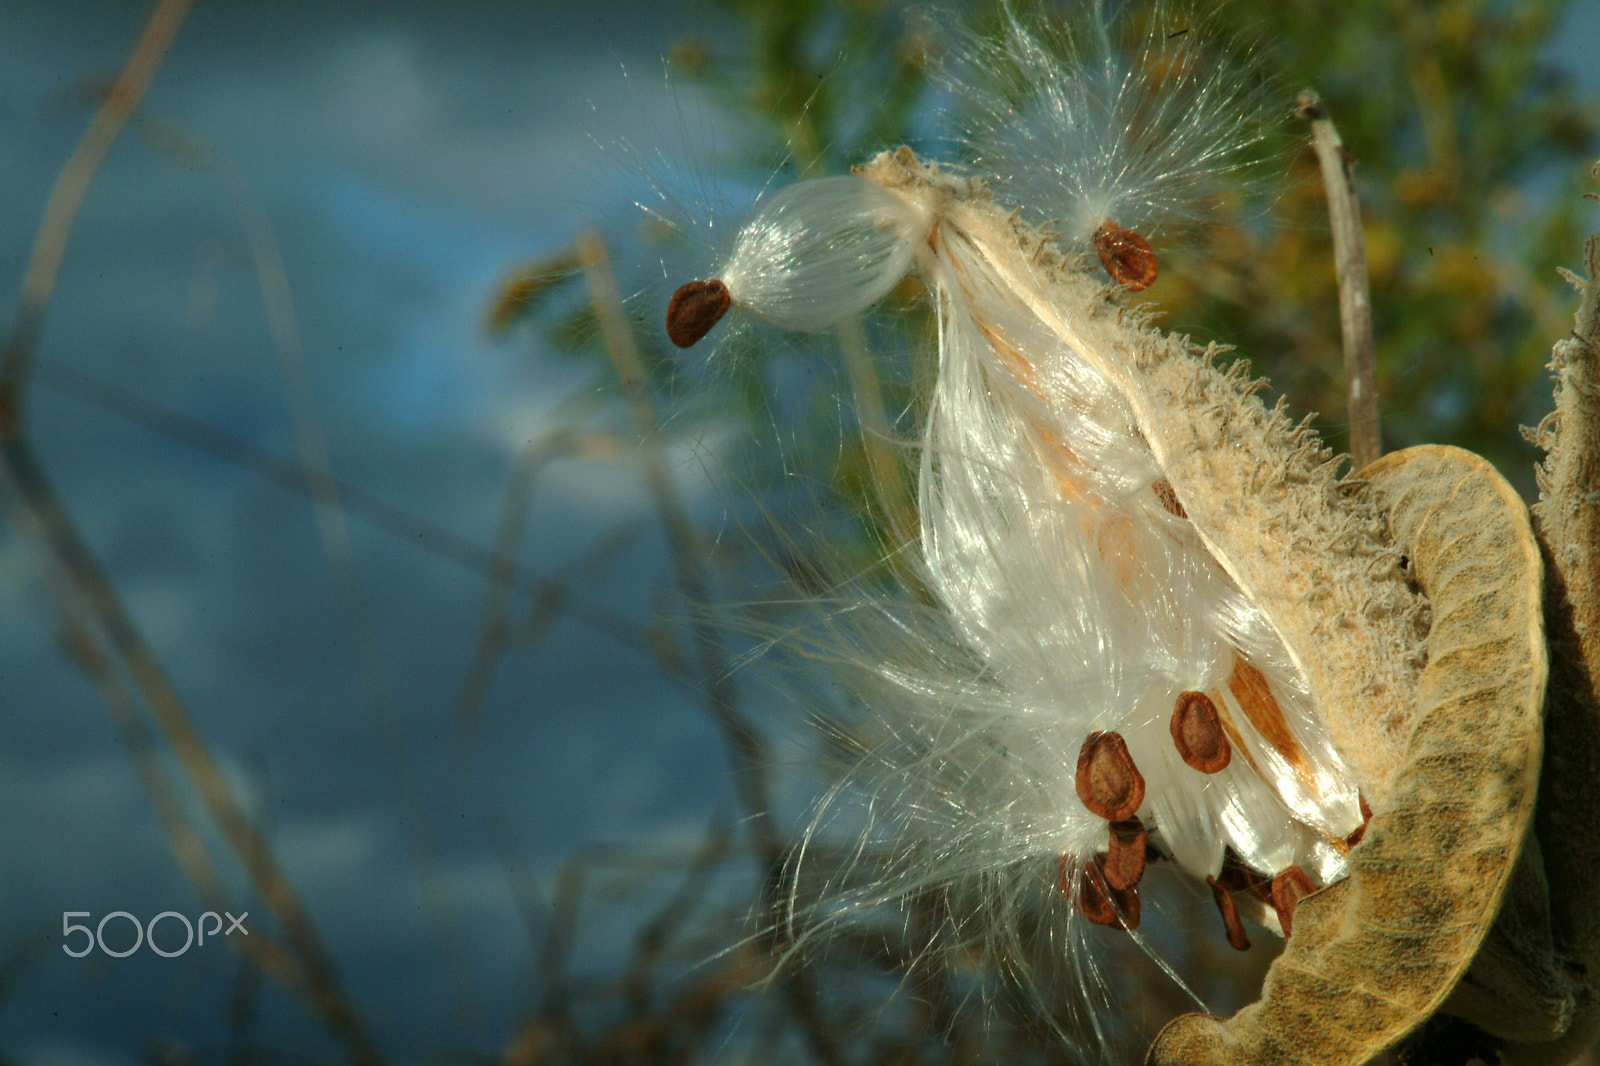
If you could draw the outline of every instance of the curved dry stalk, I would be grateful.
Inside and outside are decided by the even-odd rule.
[[[118,78],[97,109],[86,132],[58,176],[46,206],[24,278],[21,300],[7,340],[0,376],[0,432],[10,434],[19,431],[26,390],[36,352],[37,341],[66,250],[73,223],[89,187],[106,154],[141,101],[185,19],[193,0],[161,0]]]
[[[1433,610],[1428,661],[1418,682],[1416,723],[1384,804],[1375,811],[1360,845],[1350,852],[1351,877],[1301,901],[1285,951],[1270,969],[1259,1000],[1226,1021],[1190,1013],[1170,1023],[1150,1046],[1150,1066],[1289,1066],[1358,1066],[1418,1026],[1441,1005],[1468,966],[1499,909],[1532,817],[1543,741],[1541,719],[1547,670],[1542,618],[1542,565],[1523,502],[1486,460],[1459,449],[1427,445],[1393,454],[1363,472],[1385,505],[1395,541],[1404,550]]]
[[[0,465],[16,494],[27,525],[20,532],[38,537],[64,576],[63,612],[74,617],[77,602],[93,617],[122,667],[126,669],[165,739],[220,830],[249,875],[268,909],[275,915],[300,962],[307,984],[292,990],[306,995],[326,1026],[349,1047],[357,1063],[378,1063],[382,1058],[344,992],[336,970],[309,913],[257,827],[242,806],[155,655],[127,613],[110,582],[84,543],[28,443],[19,434],[0,436]]]
[[[0,370],[0,470],[16,494],[15,518],[23,535],[38,537],[63,579],[54,590],[67,619],[92,618],[93,635],[87,626],[73,627],[80,639],[79,660],[100,677],[114,717],[130,708],[122,683],[109,680],[120,669],[126,672],[190,781],[285,934],[296,959],[267,957],[264,970],[279,978],[298,978],[289,989],[308,1000],[312,1009],[359,1063],[381,1062],[377,1048],[351,1004],[309,914],[256,826],[243,808],[151,648],[146,643],[72,521],[23,432],[22,408],[36,359],[36,345],[78,209],[104,157],[148,88],[188,11],[192,0],[161,0],[146,25],[145,32],[57,180],[40,225]],[[205,895],[210,878],[189,854],[194,843],[182,836],[171,839],[185,871],[202,873],[196,889]],[[159,812],[167,802],[163,793],[152,795]]]
[[[1308,89],[1298,94],[1296,116],[1309,121],[1328,203],[1340,299],[1340,314],[1348,397],[1350,449],[1354,468],[1360,469],[1376,461],[1383,452],[1378,406],[1370,289],[1359,206],[1353,178],[1353,161],[1316,91]]]
[[[1529,436],[1545,450],[1546,458],[1537,471],[1540,499],[1532,508],[1547,567],[1546,623],[1549,630],[1552,669],[1546,728],[1548,753],[1535,827],[1544,855],[1555,951],[1574,987],[1579,1009],[1567,1035],[1551,1053],[1547,1061],[1568,1062],[1600,1037],[1600,839],[1600,791],[1595,788],[1594,767],[1600,764],[1600,547],[1600,233],[1586,241],[1582,295],[1573,333],[1554,346],[1551,367],[1557,380],[1554,409]]]

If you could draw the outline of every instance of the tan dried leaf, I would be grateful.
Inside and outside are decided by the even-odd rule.
[[[1481,458],[1458,449],[1427,445],[1387,456],[1362,472],[1432,608],[1433,619],[1408,737],[1360,846],[1351,851],[1349,878],[1299,902],[1292,937],[1268,973],[1260,1000],[1225,1021],[1191,1013],[1174,1020],[1154,1040],[1146,1060],[1153,1066],[1216,1064],[1354,1066],[1394,1043],[1439,1008],[1466,970],[1495,917],[1530,825],[1542,748],[1541,716],[1547,672],[1542,610],[1542,564],[1525,507],[1510,486]],[[1329,721],[1344,749],[1364,732],[1359,721]]]

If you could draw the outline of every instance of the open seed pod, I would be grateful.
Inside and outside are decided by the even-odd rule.
[[[1189,1014],[1170,1023],[1149,1049],[1150,1063],[1355,1063],[1365,1061],[1438,1011],[1470,1022],[1508,1064],[1563,1064],[1578,1061],[1600,1033],[1600,851],[1593,829],[1600,814],[1594,776],[1600,753],[1600,497],[1594,493],[1600,447],[1600,236],[1585,246],[1585,278],[1568,275],[1583,294],[1573,333],[1554,347],[1555,408],[1529,437],[1545,451],[1532,529],[1518,498],[1483,459],[1454,449],[1426,446],[1389,456],[1363,470],[1432,605],[1433,622],[1413,733],[1388,802],[1376,810],[1363,843],[1352,852],[1350,878],[1304,901],[1285,952],[1269,972],[1260,1000],[1226,1021]],[[1466,1058],[1460,1045],[1443,1053]]]
[[[1059,894],[1088,922],[1136,933],[1146,851],[1212,887],[1230,945],[1249,947],[1243,917],[1312,945],[1331,935],[1314,902],[1340,898],[1369,805],[1403,819],[1420,803],[1409,756],[1424,718],[1425,603],[1404,565],[1414,531],[1390,529],[1402,511],[1368,483],[1347,480],[1317,436],[1256,396],[1262,383],[1120,305],[1087,255],[1067,248],[996,203],[985,187],[898,150],[854,172],[904,205],[873,194],[874,209],[899,213],[870,233],[915,236],[913,265],[932,290],[940,321],[938,372],[923,432],[918,555],[948,634],[933,655],[870,663],[851,684],[900,746],[871,753],[866,789],[892,811],[906,808],[904,854],[950,857],[932,876],[921,861],[894,868],[848,902],[863,909],[930,886],[982,917],[968,887],[1059,855]],[[1485,861],[1482,919],[1459,939],[1460,964],[1429,976],[1423,1001],[1373,1039],[1376,1048],[1416,1025],[1449,991],[1493,916],[1530,808],[1514,804],[1497,864]],[[838,215],[841,234],[856,233],[859,215],[828,211],[835,188],[795,189],[783,207],[813,206],[809,222]],[[1538,751],[1510,757],[1530,802]],[[1525,596],[1538,610],[1537,554]],[[1400,852],[1421,829],[1389,832]],[[1039,890],[1007,882],[1003,899]],[[1534,732],[1541,675],[1530,683]]]
[[[1150,1064],[1357,1064],[1395,1042],[1439,1008],[1466,970],[1494,920],[1531,823],[1542,747],[1541,715],[1547,674],[1540,554],[1522,500],[1485,460],[1456,448],[1424,446],[1389,455],[1362,472],[1433,611],[1427,660],[1416,688],[1416,710],[1404,751],[1358,847],[1351,851],[1349,878],[1300,902],[1294,933],[1266,977],[1260,1000],[1225,1021],[1193,1014],[1177,1018],[1160,1033],[1147,1054]]]
[[[1029,944],[1017,934],[1042,912],[1065,945],[1079,942],[1070,917],[1138,936],[1146,861],[1165,861],[1212,888],[1230,945],[1249,947],[1241,916],[1289,938],[1256,1003],[1227,1021],[1189,1014],[1167,1025],[1149,1049],[1150,1063],[1361,1064],[1445,1007],[1489,932],[1513,882],[1514,916],[1543,929],[1541,865],[1532,858],[1515,878],[1538,791],[1546,669],[1541,556],[1523,503],[1485,461],[1457,449],[1426,447],[1395,454],[1350,480],[1314,433],[1258,399],[1261,383],[1119,302],[1127,264],[1096,271],[1088,244],[1068,245],[999,204],[984,183],[899,149],[839,177],[795,184],[751,216],[722,275],[731,309],[779,324],[825,326],[916,273],[929,289],[939,326],[935,377],[920,430],[919,535],[906,552],[921,577],[922,610],[898,614],[877,602],[827,615],[839,639],[818,641],[882,736],[848,785],[882,821],[885,861],[853,876],[795,927],[935,896],[963,925],[942,949],[958,956],[975,946],[1026,984]],[[1558,995],[1549,1009],[1500,1015],[1504,1039],[1542,1039],[1571,1014]],[[683,300],[716,287],[691,281]],[[1469,989],[1453,1005],[1475,1012]]]

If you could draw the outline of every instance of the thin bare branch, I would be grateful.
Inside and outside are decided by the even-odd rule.
[[[73,153],[58,176],[47,203],[24,278],[19,308],[6,343],[3,366],[0,370],[0,433],[10,435],[20,431],[24,395],[42,326],[78,210],[109,149],[144,96],[191,7],[192,0],[160,0],[120,75],[101,103]]]
[[[487,697],[497,664],[508,642],[509,627],[507,613],[516,563],[515,556],[526,522],[527,513],[538,474],[550,453],[560,450],[562,433],[530,442],[519,456],[506,489],[501,518],[492,553],[492,567],[486,578],[478,640],[457,700],[454,718],[458,734],[475,733],[483,702]]]
[[[19,434],[0,435],[0,464],[16,493],[28,532],[38,537],[61,571],[73,602],[84,605],[128,672],[157,725],[223,835],[247,871],[268,909],[276,916],[303,967],[309,992],[325,1025],[347,1045],[357,1063],[378,1063],[381,1057],[345,995],[337,973],[306,908],[239,801],[158,660],[127,613],[115,591],[77,531],[27,442]],[[72,618],[77,613],[72,603],[63,603],[63,612]]]
[[[1348,395],[1350,447],[1353,469],[1362,469],[1382,455],[1372,324],[1371,298],[1359,204],[1353,178],[1353,162],[1318,94],[1309,88],[1298,95],[1296,114],[1310,123],[1328,202],[1340,296],[1340,312]]]
[[[734,760],[737,787],[764,861],[776,863],[780,847],[767,819],[766,752],[762,739],[740,709],[729,658],[721,636],[703,614],[710,596],[701,541],[683,506],[662,452],[658,422],[648,390],[643,363],[625,316],[606,248],[598,233],[581,234],[575,243],[601,327],[603,340],[618,377],[641,448],[646,483],[665,531],[675,568],[679,593],[694,615],[692,630],[709,714],[722,731]]]
[[[309,496],[312,475],[303,465],[273,454],[241,438],[115,385],[71,368],[44,361],[36,369],[37,380],[61,392],[248,471],[289,491]],[[344,509],[403,541],[474,572],[493,575],[497,558],[490,550],[402,510],[349,482],[334,482]],[[650,657],[653,639],[643,625],[553,581],[514,565],[509,576],[512,586],[542,611],[558,610],[577,623]]]
[[[710,887],[714,875],[729,853],[731,833],[720,819],[710,827],[703,845],[693,858],[680,886],[659,905],[653,918],[636,933],[634,953],[623,976],[624,994],[636,1018],[648,1014],[652,994],[660,985],[659,965],[674,936],[687,920]]]
[[[483,704],[489,694],[501,655],[513,644],[532,644],[548,630],[563,603],[559,599],[535,599],[527,616],[514,624],[510,618],[511,597],[518,587],[517,549],[522,537],[535,484],[544,466],[555,458],[621,451],[614,438],[579,430],[571,425],[562,425],[529,443],[518,459],[506,491],[481,608],[478,641],[456,700],[454,719],[458,735],[469,736],[476,731]],[[588,577],[602,572],[638,534],[640,526],[632,522],[610,532],[585,552],[576,565],[562,568],[554,579],[567,588],[577,587],[576,577]],[[666,656],[653,656],[662,671],[670,675],[679,669]]]
[[[317,408],[294,299],[276,233],[262,203],[245,177],[216,153],[211,154],[238,207],[257,282],[265,307],[269,332],[278,361],[305,482],[355,658],[359,680],[378,726],[378,735],[390,758],[398,763],[393,688],[376,633],[370,603],[358,571],[346,512],[333,469],[331,450]]]

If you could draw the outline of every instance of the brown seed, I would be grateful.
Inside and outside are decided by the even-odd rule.
[[[1170,725],[1170,732],[1179,753],[1187,765],[1203,773],[1212,774],[1225,769],[1231,761],[1231,746],[1222,727],[1215,704],[1206,694],[1196,691],[1185,691],[1178,696]]]
[[[1091,812],[1112,822],[1133,818],[1143,801],[1146,783],[1133,762],[1123,738],[1115,732],[1090,732],[1082,748],[1077,762],[1075,783],[1077,795]]]
[[[1220,885],[1230,891],[1247,891],[1264,902],[1271,902],[1271,880],[1246,865],[1230,847],[1225,847],[1223,866],[1221,873],[1217,879]]]
[[[1248,950],[1250,943],[1238,914],[1236,906],[1230,893],[1213,877],[1207,876],[1207,882],[1212,890],[1215,902],[1223,919],[1228,943],[1237,950]]]
[[[1079,913],[1091,922],[1122,929],[1110,899],[1110,891],[1094,864],[1090,864],[1074,868],[1077,878],[1076,893],[1069,881],[1062,889],[1068,896],[1074,898]],[[1067,861],[1063,856],[1063,864]]]
[[[709,332],[727,311],[731,303],[731,296],[725,284],[717,278],[705,281],[691,281],[679,287],[669,302],[666,318],[667,333],[671,341],[680,348],[690,347]]]
[[[1187,519],[1187,512],[1180,502],[1172,485],[1166,477],[1161,477],[1154,482],[1152,487],[1159,501],[1168,512],[1181,519]]]
[[[1094,235],[1095,247],[1104,268],[1111,278],[1133,291],[1145,289],[1156,280],[1158,272],[1157,260],[1149,243],[1138,234],[1109,220],[1101,223]]]
[[[1277,914],[1283,934],[1286,939],[1290,936],[1294,909],[1301,899],[1317,890],[1308,876],[1296,865],[1291,865],[1273,878],[1271,885],[1271,902]]]
[[[1131,886],[1124,890],[1110,890],[1111,899],[1116,905],[1121,927],[1126,930],[1136,930],[1140,923],[1140,899],[1136,886]]]
[[[1359,809],[1363,819],[1361,825],[1345,838],[1345,845],[1352,848],[1359,844],[1364,837],[1369,822],[1372,816],[1372,811],[1364,796],[1358,793]]]
[[[1102,854],[1090,862],[1079,866],[1071,862],[1067,856],[1063,856],[1060,863],[1060,886],[1063,893],[1074,899],[1079,913],[1089,921],[1119,929],[1137,929],[1140,919],[1140,903],[1136,887],[1131,886],[1122,890],[1113,889],[1106,882],[1104,866],[1106,856]],[[1077,883],[1074,892],[1073,877],[1075,873]]]
[[[1248,719],[1264,740],[1286,759],[1302,782],[1311,782],[1313,777],[1310,759],[1295,739],[1264,675],[1244,659],[1236,656],[1228,687]]]
[[[1147,832],[1138,818],[1132,818],[1125,821],[1113,822],[1110,826],[1110,845],[1104,861],[1104,876],[1107,884],[1111,889],[1119,891],[1134,888],[1142,878],[1146,863]]]

